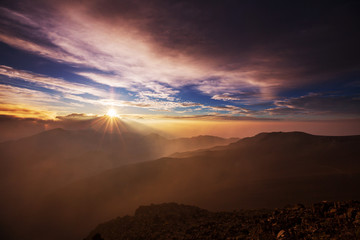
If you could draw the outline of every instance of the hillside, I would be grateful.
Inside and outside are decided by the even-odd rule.
[[[317,136],[296,132],[290,133],[265,133],[241,140],[228,146],[199,151],[181,158],[164,158],[154,161],[129,165],[108,171],[93,177],[79,181],[53,194],[42,205],[49,209],[62,209],[58,212],[54,211],[37,212],[51,219],[63,219],[54,223],[48,222],[39,224],[54,228],[77,225],[80,235],[81,229],[88,229],[98,223],[119,215],[132,213],[139,205],[154,203],[173,202],[194,205],[211,210],[221,211],[239,208],[265,208],[279,207],[289,204],[300,202],[307,204],[324,200],[334,201],[360,199],[360,193],[358,189],[360,182],[360,136],[331,137],[325,136]],[[64,237],[71,236],[64,233]]]
[[[227,239],[231,240],[240,239],[260,239],[264,240],[281,239],[360,239],[360,202],[351,201],[349,202],[321,202],[306,207],[302,204],[298,204],[285,208],[273,210],[241,210],[230,212],[211,212],[195,207],[170,203],[146,206],[142,206],[137,209],[134,216],[130,216],[120,217],[99,225],[89,235],[85,240],[118,240],[125,239],[129,240],[142,239],[154,240],[177,239]]]
[[[133,131],[125,131],[121,133],[117,133],[101,132],[93,130],[70,131],[59,128],[40,133],[36,135],[14,141],[0,143],[0,178],[10,180],[15,176],[22,176],[21,180],[26,182],[21,184],[49,182],[54,183],[45,188],[52,188],[62,186],[75,180],[90,176],[112,168],[131,163],[150,160],[166,156],[172,153],[211,147],[218,145],[226,145],[238,139],[227,139],[211,136],[201,136],[189,138],[168,139],[156,134],[151,134],[143,135]],[[40,189],[43,193],[45,189]]]
[[[168,139],[156,134],[141,134],[128,128],[122,132],[101,132],[94,130],[71,131],[58,128],[14,141],[0,143],[0,191],[3,193],[0,200],[0,209],[2,213],[0,220],[0,228],[5,227],[5,231],[19,225],[18,221],[19,217],[25,219],[22,224],[31,229],[33,224],[38,222],[38,218],[43,220],[40,212],[44,211],[43,200],[61,188],[78,180],[88,178],[117,167],[128,164],[147,161],[168,155],[177,152],[228,144],[238,139],[226,139],[210,136],[201,136],[189,138]],[[27,216],[33,216],[33,220]],[[57,212],[57,208],[53,211]]]

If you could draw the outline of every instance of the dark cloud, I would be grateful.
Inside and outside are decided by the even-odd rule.
[[[270,114],[270,115],[274,115],[291,116],[303,114],[307,114],[308,112],[306,110],[294,108],[286,107],[278,107],[270,109],[264,111]]]
[[[92,119],[96,116],[89,115],[82,113],[74,113],[64,116],[58,116],[55,118],[62,120],[85,120]]]
[[[198,103],[188,102],[184,102],[180,104],[182,105],[180,106],[187,107],[191,107],[202,106],[202,104]]]
[[[278,107],[268,110],[271,114],[282,115],[304,114],[321,115],[338,115],[359,116],[360,112],[360,95],[347,96],[343,96],[323,94],[311,94],[296,98],[291,98],[283,101],[279,101],[276,103]]]
[[[23,4],[17,4],[13,5],[9,4],[14,10],[14,11],[10,8],[2,8],[0,3],[0,34],[4,34],[8,36],[14,37],[26,41],[33,42],[41,46],[58,50],[61,50],[57,45],[53,44],[49,38],[41,31],[41,27],[38,25],[27,16],[30,13],[27,11],[31,10],[31,14],[36,14],[40,21],[46,21],[47,18],[51,17],[49,12],[45,9],[37,8],[33,5],[28,4],[25,0]],[[24,13],[24,15],[15,11],[22,10]],[[28,8],[23,6],[30,6]],[[4,4],[5,6],[8,4]]]
[[[54,5],[67,6],[80,6],[86,9],[87,13],[112,24],[121,24],[141,33],[146,38],[151,38],[153,43],[162,54],[185,54],[198,59],[200,62],[213,63],[218,69],[238,71],[255,71],[256,81],[272,81],[287,85],[297,85],[332,78],[341,73],[352,71],[360,67],[360,51],[358,47],[360,40],[360,17],[358,13],[360,9],[360,5],[358,1],[244,1],[227,0],[223,1],[199,1],[121,0],[91,0],[89,1],[63,1],[39,2],[51,9]],[[32,1],[28,6],[37,5]]]
[[[103,69],[116,72],[113,80],[106,81],[100,77],[98,81],[109,85],[130,88],[135,84],[124,84],[132,81],[142,86],[151,86],[159,92],[143,92],[143,95],[160,98],[164,96],[174,98],[175,93],[181,97],[182,86],[193,85],[201,92],[215,100],[236,101],[247,106],[256,106],[253,104],[275,101],[279,106],[263,112],[280,115],[303,114],[346,114],[358,115],[358,102],[344,92],[344,96],[332,96],[328,95],[316,96],[308,95],[301,98],[293,98],[283,101],[277,101],[280,94],[300,86],[312,91],[311,87],[334,81],[342,82],[342,86],[349,86],[359,74],[360,62],[360,49],[357,45],[360,41],[360,3],[356,1],[239,1],[232,0],[212,1],[109,0],[91,0],[85,1],[57,0],[53,1],[37,0],[33,1],[23,0],[16,3],[4,0],[0,25],[1,33],[13,36],[41,46],[30,50],[34,52],[42,50],[43,45],[47,47],[49,57],[72,63],[94,63],[91,67],[100,69],[109,63],[109,67]],[[115,39],[122,39],[136,39],[132,45],[115,45],[125,48],[106,59],[115,49],[95,51]],[[126,101],[125,104],[135,107],[151,108],[155,105],[147,102],[134,102]],[[77,35],[73,33],[81,32],[84,21],[94,28],[83,30],[90,35]],[[143,55],[142,58],[116,65],[123,58]],[[152,49],[148,52],[131,51],[131,47],[135,47],[144,43],[143,49]],[[163,91],[155,82],[165,83],[170,93],[158,94]],[[197,103],[189,103],[183,102],[182,107],[203,106]],[[96,38],[99,32],[108,34],[105,40]],[[153,59],[160,60],[154,65],[145,65]],[[110,85],[122,77],[127,80],[120,83]],[[51,19],[58,28],[51,28]],[[88,37],[89,46],[82,41]],[[26,21],[27,16],[35,22]],[[21,42],[14,46],[21,48]]]
[[[151,36],[160,49],[171,49],[197,58],[201,61],[212,62],[220,69],[233,70],[254,71],[258,81],[279,81],[283,84],[296,85],[332,78],[341,73],[358,69],[360,65],[360,51],[358,47],[360,36],[358,29],[360,29],[359,5],[358,1],[303,1],[299,2],[289,1],[156,1],[121,1],[109,0],[107,1],[91,1],[90,8],[91,12],[107,20],[121,19]]]
[[[164,119],[181,120],[213,120],[242,121],[277,121],[280,119],[274,118],[265,118],[246,116],[234,116],[227,114],[209,114],[205,115],[194,115],[174,116],[162,116],[160,117]]]

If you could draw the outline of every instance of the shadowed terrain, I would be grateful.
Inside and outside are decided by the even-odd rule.
[[[187,138],[168,139],[156,134],[142,134],[128,127],[120,132],[109,132],[104,129],[90,130],[80,130],[72,131],[59,128],[43,132],[39,134],[17,140],[0,143],[0,189],[3,194],[0,201],[2,215],[0,219],[1,226],[6,230],[0,232],[19,232],[11,228],[15,226],[25,233],[33,231],[33,224],[49,219],[40,214],[45,209],[42,204],[48,195],[77,180],[93,176],[109,169],[113,169],[120,166],[141,161],[147,161],[171,154],[176,152],[228,144],[238,139],[227,139],[211,136],[202,136]],[[20,238],[28,237],[27,233]],[[23,220],[19,223],[19,218]]]
[[[22,179],[28,181],[35,176],[38,179],[31,179],[37,181],[47,181],[47,178],[51,178],[52,185],[51,188],[63,185],[72,181],[95,174],[107,169],[111,169],[126,164],[155,159],[161,157],[166,156],[172,153],[184,151],[190,149],[206,148],[218,145],[225,145],[237,140],[236,138],[232,139],[227,139],[211,136],[201,136],[189,138],[168,139],[156,134],[151,134],[143,135],[136,132],[111,133],[92,130],[88,130],[70,131],[59,128],[40,133],[31,137],[24,138],[19,140],[0,143],[1,169],[1,176],[8,179],[14,176],[14,172],[22,175]]]
[[[193,206],[179,205],[175,203],[170,203],[146,206],[142,206],[137,209],[134,216],[119,217],[105,223],[101,224],[93,230],[86,240],[98,240],[103,239],[108,240],[129,239],[127,240],[144,239],[154,240],[163,239],[227,239],[232,240],[245,239],[260,239],[264,240],[283,239],[358,239],[360,236],[360,201],[350,201],[348,202],[320,202],[306,207],[302,204],[298,204],[281,209],[271,210],[262,209],[258,210],[239,210],[231,212],[210,212]]]
[[[307,204],[324,200],[343,200],[360,199],[358,188],[360,181],[360,136],[331,137],[325,136],[315,136],[299,132],[279,133],[262,133],[250,138],[246,138],[226,146],[174,155],[175,157],[162,158],[158,160],[128,165],[107,171],[92,177],[75,182],[47,196],[46,200],[42,201],[34,216],[38,217],[40,221],[34,224],[31,230],[43,234],[44,239],[48,238],[49,233],[57,232],[56,237],[61,238],[73,239],[78,238],[99,223],[117,216],[131,213],[140,205],[153,203],[174,202],[194,205],[211,210],[229,210],[243,208],[265,208],[280,207],[288,204],[301,202]],[[48,219],[57,219],[49,222]]]

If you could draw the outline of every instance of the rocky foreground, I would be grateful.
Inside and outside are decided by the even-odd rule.
[[[142,206],[137,209],[134,216],[119,217],[115,219],[100,225],[86,238],[87,240],[152,239],[224,239],[232,240],[239,239],[260,239],[264,240],[271,239],[360,239],[360,201],[351,201],[347,202],[322,202],[306,207],[301,204],[280,209],[270,210],[245,210],[230,212],[219,212],[215,213],[192,206],[181,205],[174,203],[166,203],[158,205]]]

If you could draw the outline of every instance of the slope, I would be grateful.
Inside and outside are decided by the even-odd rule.
[[[358,188],[360,181],[360,136],[331,137],[327,136],[315,136],[298,132],[290,133],[265,133],[241,140],[228,146],[221,147],[195,152],[193,156],[190,152],[184,158],[164,158],[154,161],[124,166],[73,184],[53,194],[44,204],[49,209],[61,209],[61,212],[53,211],[42,212],[45,219],[58,219],[55,224],[47,222],[48,226],[55,229],[59,227],[65,228],[78,222],[79,235],[82,229],[89,228],[99,222],[115,216],[130,213],[139,205],[152,203],[173,202],[195,205],[212,210],[229,210],[236,208],[279,207],[285,204],[301,202],[306,203],[325,200],[337,200],[360,199]],[[71,234],[65,234],[61,237],[71,238]]]

